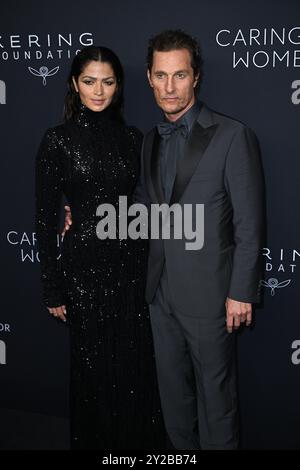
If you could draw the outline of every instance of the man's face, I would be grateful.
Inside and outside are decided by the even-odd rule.
[[[179,119],[195,102],[195,98],[194,89],[197,83],[198,77],[195,77],[193,69],[191,65],[191,59],[190,52],[186,49],[180,49],[167,52],[161,52],[155,51],[153,57],[153,63],[151,71],[148,70],[148,78],[150,85],[153,89],[156,101],[158,105],[164,112],[167,118],[172,121]]]

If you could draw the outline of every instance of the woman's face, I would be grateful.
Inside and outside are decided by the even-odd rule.
[[[83,104],[92,111],[101,112],[110,105],[117,88],[116,78],[110,64],[106,62],[92,61],[88,63],[79,76],[77,82],[73,76],[73,83],[76,90],[79,94],[80,99]]]

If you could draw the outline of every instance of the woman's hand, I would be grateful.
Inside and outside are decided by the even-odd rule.
[[[71,211],[69,206],[64,206],[65,212],[65,221],[64,228],[62,234],[64,236],[66,232],[67,231],[69,230],[72,224],[72,216]]]
[[[54,315],[53,316],[58,318],[65,322],[66,322],[66,306],[64,305],[58,307],[52,308],[47,307],[50,314]]]

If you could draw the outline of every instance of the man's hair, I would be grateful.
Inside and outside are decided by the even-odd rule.
[[[190,52],[191,60],[191,65],[194,71],[194,76],[199,75],[199,78],[197,82],[196,88],[199,87],[203,74],[202,68],[203,64],[203,61],[199,44],[197,40],[183,31],[179,29],[177,30],[165,30],[150,38],[148,45],[147,60],[147,66],[149,71],[151,72],[153,61],[153,56],[155,51],[160,52],[167,52],[175,50],[186,49]]]

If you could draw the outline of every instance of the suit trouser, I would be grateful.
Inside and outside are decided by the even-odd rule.
[[[167,431],[170,439],[176,449],[236,449],[238,442],[238,425],[236,383],[235,362],[235,333],[229,334],[226,329],[225,318],[225,313],[212,321],[203,320],[197,312],[191,312],[184,314],[176,309],[169,288],[166,268],[164,267],[159,286],[154,299],[150,306],[150,312],[154,343],[159,387],[164,418]]]

